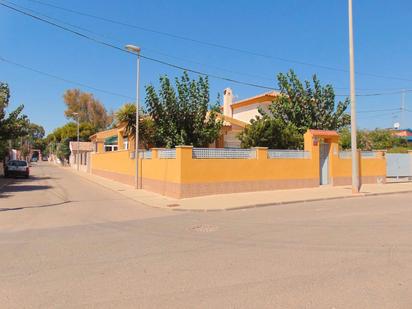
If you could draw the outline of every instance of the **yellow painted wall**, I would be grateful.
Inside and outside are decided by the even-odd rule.
[[[340,159],[338,155],[339,151],[336,137],[317,139],[311,134],[305,134],[305,150],[311,152],[311,157],[307,159],[267,159],[267,148],[256,148],[257,155],[256,159],[192,159],[192,147],[188,146],[176,147],[176,159],[158,159],[158,149],[152,149],[152,159],[140,159],[139,178],[143,179],[143,186],[145,179],[176,184],[197,184],[247,181],[284,180],[296,180],[319,179],[319,142],[328,142],[332,144],[330,152],[330,177],[351,177],[351,159]],[[91,170],[108,172],[130,176],[134,176],[135,168],[135,160],[130,158],[130,151],[121,151],[97,153],[91,155]],[[386,176],[386,159],[382,156],[375,158],[361,159],[361,176]]]
[[[112,151],[114,152],[109,152],[95,153],[91,154],[91,170],[99,170],[109,172],[124,174],[129,176],[134,175],[135,165],[134,160],[130,159],[130,151]]]
[[[317,178],[317,169],[315,169],[311,159],[221,159],[194,159],[184,161],[182,173],[182,183],[199,183],[218,182],[241,181],[268,180],[295,179],[310,179]]]
[[[360,176],[382,176],[386,175],[386,161],[384,157],[380,157],[376,158],[362,158],[360,161]],[[332,161],[332,177],[351,177],[352,173],[351,171],[352,167],[352,159],[341,159],[336,156]]]
[[[161,181],[177,183],[181,183],[181,161],[176,159],[161,159],[154,158],[150,159],[145,159],[140,162],[142,167],[141,172],[141,177],[144,179],[160,180]]]

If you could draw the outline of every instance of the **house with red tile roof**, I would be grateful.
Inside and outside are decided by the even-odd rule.
[[[240,141],[237,137],[250,122],[250,121],[260,114],[258,110],[260,108],[265,111],[268,111],[268,107],[279,93],[273,91],[264,93],[248,98],[236,101],[234,99],[232,89],[226,88],[224,91],[222,111],[224,123],[223,124],[222,134],[218,141],[217,140],[214,147],[223,148],[240,148]]]

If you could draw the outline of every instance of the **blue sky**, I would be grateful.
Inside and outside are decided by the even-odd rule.
[[[302,79],[309,79],[315,72],[323,83],[332,83],[337,94],[345,95],[349,93],[349,73],[278,60],[282,58],[343,69],[348,69],[347,1],[305,0],[271,1],[168,1],[164,0],[138,1],[86,1],[74,0],[70,1],[42,0],[48,3],[129,23],[159,31],[272,56],[264,57],[203,45],[158,34],[125,27],[58,10],[29,0],[9,0],[17,4],[92,31],[104,36],[100,38],[119,46],[129,43],[141,46],[144,55],[194,69],[247,82],[277,87],[276,74],[293,68]],[[0,7],[0,57],[52,74],[99,88],[133,97],[135,93],[135,59],[131,56],[61,31],[45,24]],[[355,77],[358,94],[395,92],[401,89],[412,89],[412,46],[410,21],[412,17],[412,2],[404,0],[390,1],[379,0],[369,1],[354,0],[354,14],[356,70],[361,73],[380,75],[397,78],[381,78],[360,74]],[[12,93],[12,108],[21,103],[25,104],[25,111],[33,122],[41,124],[49,131],[67,122],[63,114],[65,107],[62,97],[65,90],[77,86],[49,78],[0,61],[0,80],[9,83]],[[378,111],[383,109],[396,109],[400,107],[401,95],[398,93],[357,98],[358,111],[376,111],[359,113],[358,119],[359,126],[364,128],[389,127],[401,117],[399,111]],[[160,75],[179,76],[181,71],[143,59],[141,75],[142,87],[150,83],[157,84]],[[226,87],[231,87],[235,95],[240,99],[258,94],[265,90],[210,78],[212,101]],[[123,98],[80,87],[84,90],[92,92],[103,102],[108,110],[115,110],[129,99]],[[405,127],[412,127],[412,112],[405,112]],[[405,95],[406,107],[412,110],[412,92]]]

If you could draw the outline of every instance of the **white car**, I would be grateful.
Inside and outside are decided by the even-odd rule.
[[[22,176],[26,178],[29,178],[30,173],[30,169],[28,164],[26,161],[22,160],[11,160],[6,163],[4,174],[5,174],[5,178],[6,177],[15,176],[13,177]]]

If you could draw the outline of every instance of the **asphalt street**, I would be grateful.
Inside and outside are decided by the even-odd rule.
[[[337,308],[412,308],[412,193],[274,206],[262,208],[204,213],[194,212],[179,212],[147,207],[125,197],[119,192],[102,187],[66,169],[43,163],[33,166],[31,179],[0,179],[0,308]]]

